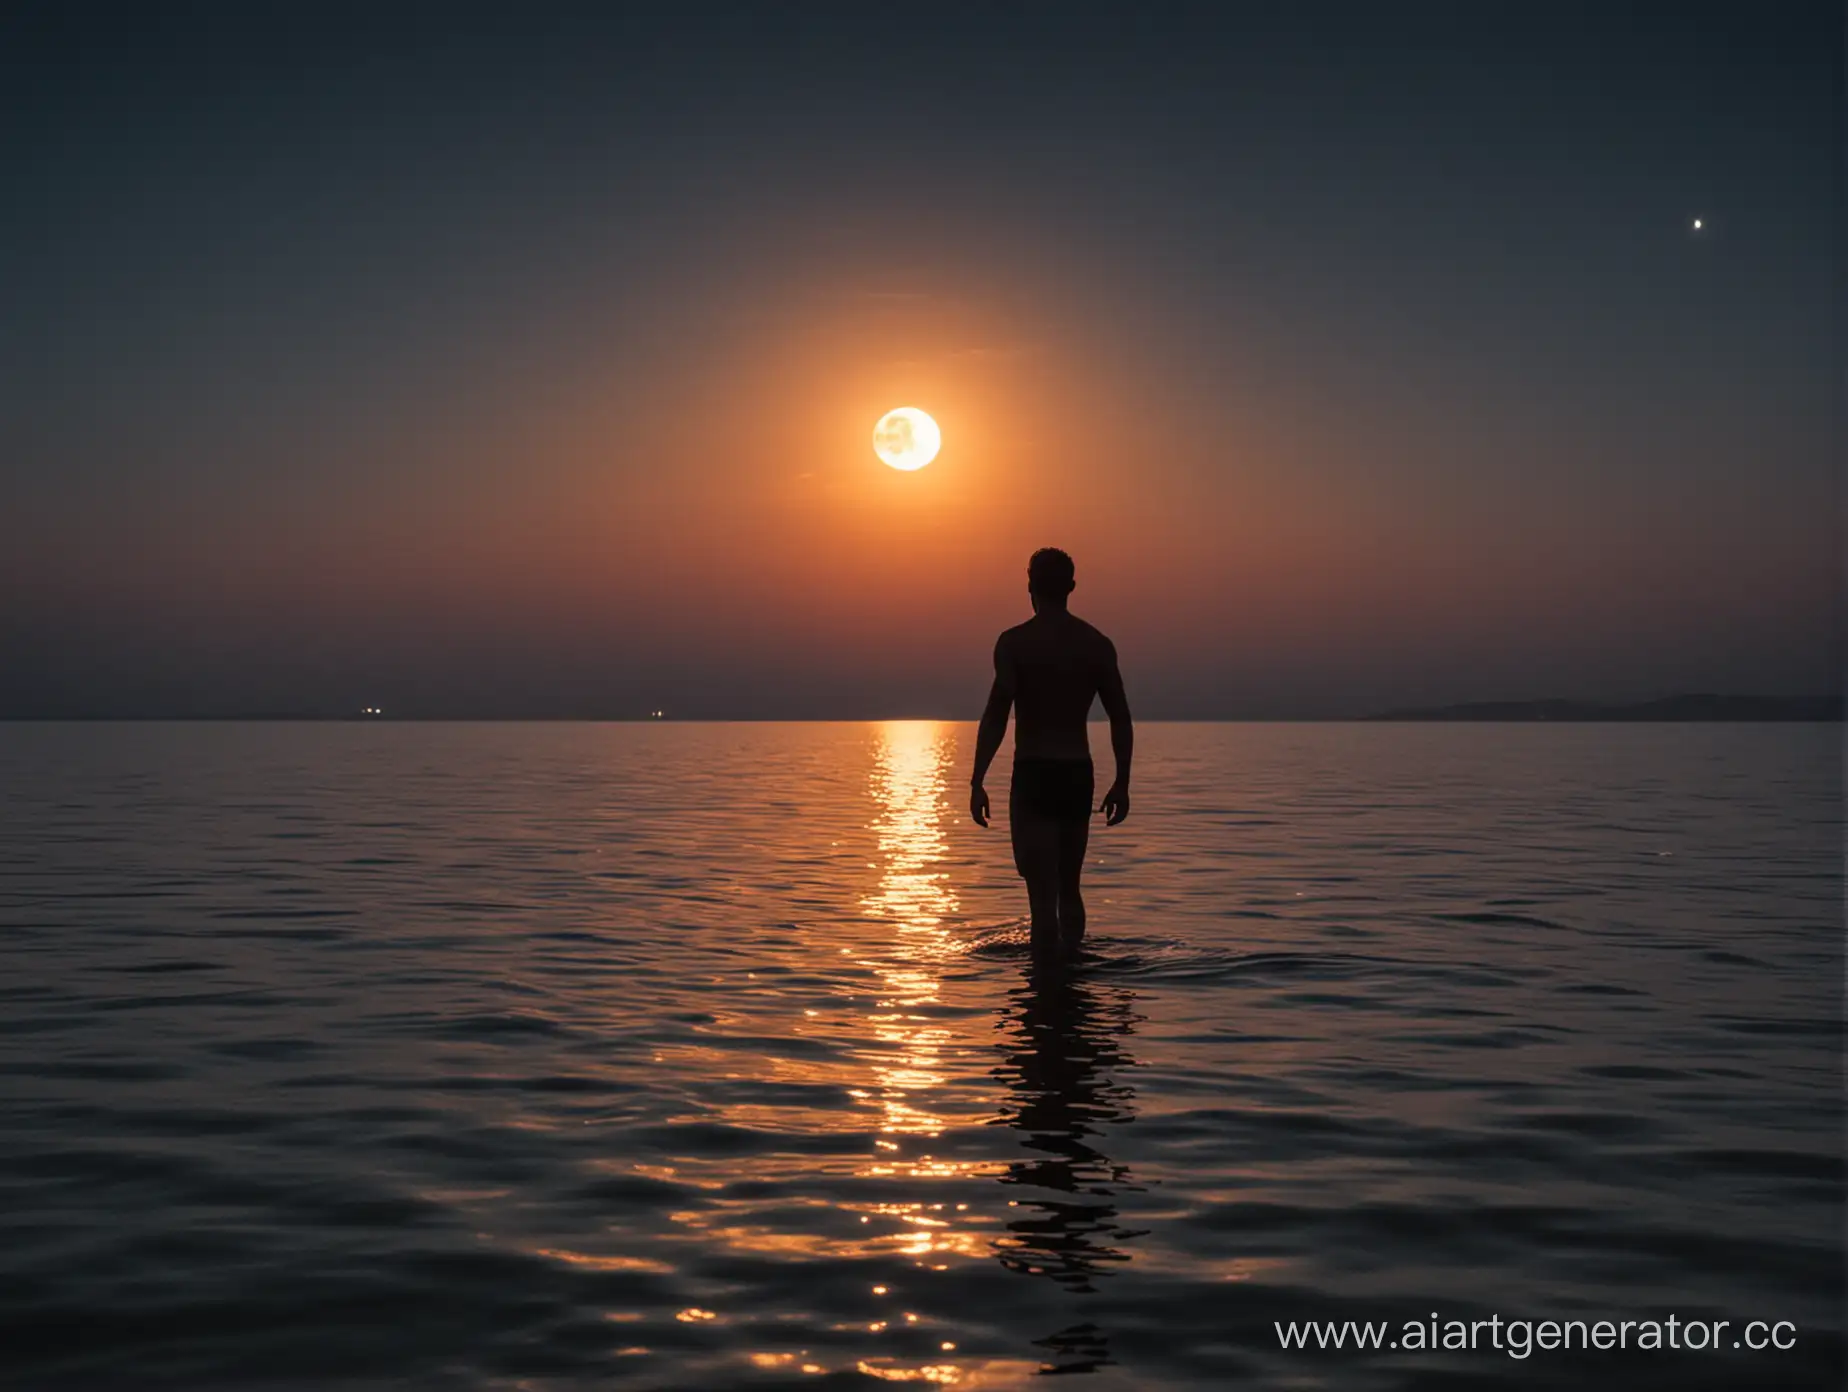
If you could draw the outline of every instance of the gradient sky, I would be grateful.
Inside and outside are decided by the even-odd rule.
[[[0,715],[351,712],[456,715],[969,716],[980,712],[994,632],[1024,616],[1026,554],[1057,543],[1077,557],[1075,609],[1115,636],[1139,716],[1329,715],[1444,701],[1840,689],[1839,443],[1843,33],[1837,4],[1220,7],[556,6],[12,6],[0,23],[0,306]],[[900,403],[932,411],[946,436],[940,460],[915,475],[884,469],[869,448],[875,419]]]

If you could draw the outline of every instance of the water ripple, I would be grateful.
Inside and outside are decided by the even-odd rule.
[[[881,726],[0,726],[0,1190],[0,1365],[17,1387],[874,1387],[897,1382],[996,1390],[1057,1372],[1088,1388],[1840,1385],[1842,1275],[1840,729],[1829,727],[1150,726],[1140,739],[1136,817],[1093,834],[1087,955],[1069,977],[1033,982],[1004,828],[980,832],[956,805],[971,729],[905,722]],[[1453,1318],[1790,1318],[1800,1345],[1784,1355],[1285,1354],[1273,1320]]]

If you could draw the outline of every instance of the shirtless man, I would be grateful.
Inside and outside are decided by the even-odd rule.
[[[1016,710],[1015,755],[1009,797],[1009,824],[1016,867],[1027,886],[1031,917],[1031,947],[1035,963],[1060,963],[1077,957],[1086,925],[1079,879],[1087,843],[1094,779],[1085,723],[1094,697],[1100,699],[1110,722],[1116,776],[1098,808],[1114,826],[1128,816],[1133,730],[1113,643],[1099,631],[1068,612],[1067,601],[1074,584],[1074,563],[1064,551],[1049,548],[1036,551],[1029,561],[1027,586],[1035,617],[1001,634],[994,650],[995,679],[978,729],[970,806],[973,819],[985,828],[991,810],[983,780],[1005,734],[1010,705]]]

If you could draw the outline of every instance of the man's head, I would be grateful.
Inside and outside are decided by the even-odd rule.
[[[1059,548],[1042,548],[1031,556],[1028,569],[1028,589],[1037,610],[1041,605],[1063,609],[1075,584],[1075,566],[1070,556]]]

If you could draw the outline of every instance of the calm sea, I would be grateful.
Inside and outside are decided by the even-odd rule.
[[[1842,1359],[1842,750],[1840,726],[1145,725],[1129,822],[1092,835],[1093,961],[1063,990],[1030,990],[1006,830],[974,828],[964,806],[972,726],[890,725],[0,725],[0,1363],[6,1387],[871,1387],[893,1382],[994,1390],[1065,1372],[1074,1388],[1838,1385]],[[1495,1349],[1485,1324],[1474,1350],[1284,1350],[1279,1321],[1415,1321],[1668,1320],[1730,1321],[1714,1349],[1635,1353]],[[1785,1322],[1786,1351],[1731,1348],[1751,1320]]]

